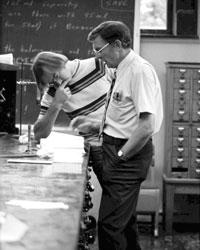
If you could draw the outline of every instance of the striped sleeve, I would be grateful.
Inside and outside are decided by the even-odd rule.
[[[93,70],[89,73],[83,77],[78,81],[77,81],[71,85],[70,84],[70,88],[72,95],[77,93],[81,91],[82,89],[86,88],[105,75],[105,63],[103,63],[101,59],[97,58],[96,60],[95,58],[95,69]]]

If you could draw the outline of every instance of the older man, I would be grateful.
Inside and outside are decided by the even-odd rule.
[[[116,69],[116,79],[111,86],[108,96],[105,113],[102,123],[100,133],[103,137],[103,161],[102,184],[103,192],[100,206],[98,227],[99,245],[99,250],[140,250],[136,220],[136,208],[141,184],[146,178],[152,159],[153,146],[152,145],[152,135],[158,132],[161,126],[163,115],[163,108],[160,84],[156,73],[152,65],[134,52],[131,48],[132,41],[129,28],[124,23],[117,21],[107,21],[100,24],[89,33],[88,39],[92,44],[97,58],[101,58],[106,63],[108,67]],[[89,129],[88,124],[82,124],[80,128],[85,132]]]

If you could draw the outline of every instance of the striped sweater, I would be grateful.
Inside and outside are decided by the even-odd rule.
[[[105,65],[100,59],[94,58],[91,58],[82,60],[75,59],[76,64],[76,68],[72,78],[72,80],[68,86],[70,89],[72,94],[71,98],[67,101],[63,107],[63,110],[70,119],[71,120],[78,116],[83,115],[88,116],[88,117],[101,120],[102,118],[106,96],[112,79],[112,71],[108,69]],[[40,112],[38,119],[45,115],[46,112],[51,104],[55,94],[56,89],[54,87],[50,87],[47,92],[42,96]]]

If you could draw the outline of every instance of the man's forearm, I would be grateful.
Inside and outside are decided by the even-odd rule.
[[[150,138],[151,138],[152,134],[141,134],[137,133],[137,134],[131,136],[124,146],[122,148],[123,154],[124,152],[124,157],[128,159],[129,158],[133,157],[134,155],[140,151]]]
[[[155,121],[154,123],[155,116],[151,114],[145,113],[144,113],[139,121],[138,127],[137,128],[134,132],[129,139],[121,149],[124,155],[124,158],[130,158],[140,151],[147,142],[152,136],[154,132],[154,127]]]
[[[91,131],[95,134],[99,134],[99,133],[101,122],[94,122],[91,128]]]
[[[48,137],[51,132],[56,120],[58,115],[60,111],[60,106],[55,104],[52,104],[49,108],[45,115],[40,119],[36,121],[36,122],[34,125],[34,135],[36,140],[38,141],[42,138],[44,138]]]

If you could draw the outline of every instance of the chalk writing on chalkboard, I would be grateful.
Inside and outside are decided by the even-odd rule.
[[[102,9],[115,11],[124,12],[122,11],[129,12],[133,12],[134,10],[134,1],[122,0],[102,0],[101,5]]]
[[[20,65],[17,75],[17,88],[17,96],[16,113],[17,121],[19,121],[19,109],[23,118],[23,122],[34,122],[39,111],[36,101],[36,87],[31,69],[33,59],[38,52],[47,50],[65,54],[71,60],[78,58],[86,58],[94,56],[92,50],[92,46],[87,40],[87,36],[91,29],[92,29],[100,23],[107,20],[120,20],[127,24],[133,33],[134,7],[135,0],[0,0],[0,54],[12,53],[14,58],[14,63]],[[18,97],[22,95],[23,99],[22,108]]]
[[[30,67],[34,57],[39,52],[46,50],[65,54],[70,60],[77,58],[86,58],[94,56],[92,50],[92,46],[87,40],[87,36],[91,29],[92,29],[100,23],[107,20],[120,20],[127,24],[130,28],[131,32],[133,31],[134,9],[134,0],[89,0],[85,1],[81,0],[0,0],[0,35],[1,39],[0,46],[0,54],[13,53],[15,63],[20,64],[23,62],[24,72],[24,78],[31,78],[32,74]]]

